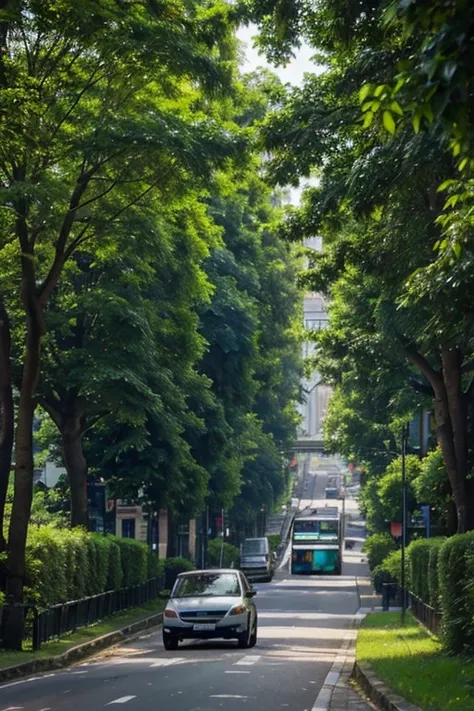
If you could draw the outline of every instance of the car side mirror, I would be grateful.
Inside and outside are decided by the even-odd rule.
[[[250,599],[257,595],[257,591],[253,589],[246,591],[245,596],[245,597]]]

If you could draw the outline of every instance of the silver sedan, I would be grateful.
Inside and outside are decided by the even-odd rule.
[[[243,572],[232,569],[213,569],[188,572],[179,574],[164,612],[163,625],[163,643],[166,650],[175,650],[182,639],[237,639],[240,648],[249,648],[255,646],[257,639],[257,612],[253,599],[257,592],[250,586]]]

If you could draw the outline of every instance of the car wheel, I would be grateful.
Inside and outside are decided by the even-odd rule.
[[[256,645],[257,641],[257,631],[258,627],[257,622],[257,618],[255,618],[253,630],[249,641],[249,647],[253,647]]]
[[[179,640],[174,636],[166,634],[163,634],[163,644],[166,651],[174,651],[178,649],[178,646]]]
[[[252,633],[251,626],[251,619],[249,614],[248,624],[247,628],[241,635],[238,639],[238,644],[239,648],[246,649],[251,646]]]

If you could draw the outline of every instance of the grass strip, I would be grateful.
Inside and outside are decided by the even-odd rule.
[[[357,641],[357,662],[370,664],[379,678],[383,680],[391,689],[425,711],[474,711],[474,660],[470,658],[446,655],[439,640],[428,632],[411,614],[407,613],[405,624],[402,627],[400,613],[381,612],[367,615],[361,626]]]
[[[58,641],[52,641],[42,644],[40,650],[34,652],[31,648],[31,642],[25,642],[23,652],[14,652],[0,650],[0,669],[35,660],[53,657],[66,652],[72,648],[128,626],[162,611],[165,605],[165,600],[156,600],[111,616],[96,624],[83,628],[72,634],[65,636]]]

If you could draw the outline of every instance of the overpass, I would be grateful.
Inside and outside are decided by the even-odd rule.
[[[324,451],[324,440],[322,434],[317,434],[310,436],[302,436],[298,437],[295,444],[290,450],[294,453],[305,453],[320,452]]]

